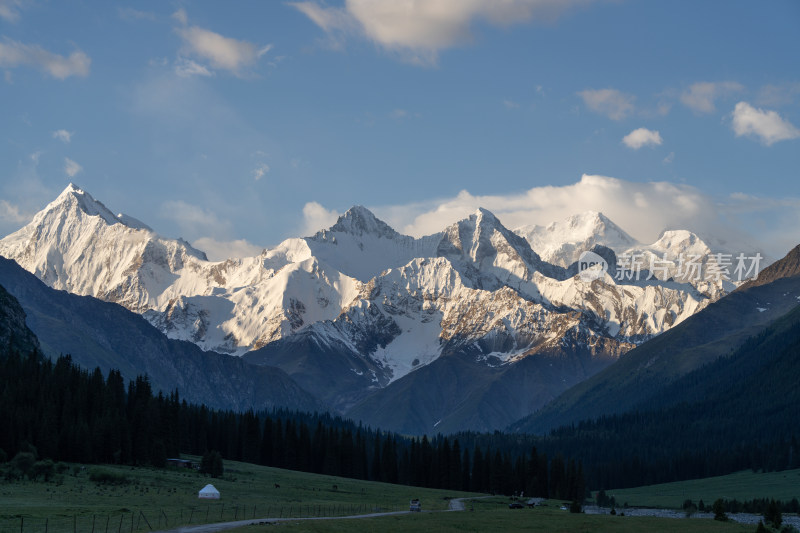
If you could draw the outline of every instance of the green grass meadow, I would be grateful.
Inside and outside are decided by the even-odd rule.
[[[235,533],[264,533],[277,530],[289,533],[342,533],[356,531],[363,533],[399,533],[412,532],[475,533],[491,531],[506,532],[525,531],[555,533],[607,532],[632,533],[645,533],[649,532],[672,533],[752,532],[755,528],[739,524],[716,522],[706,519],[678,519],[600,515],[572,514],[559,508],[560,504],[556,502],[546,502],[547,506],[514,510],[508,509],[508,499],[492,498],[467,502],[467,510],[463,512],[421,513],[373,518],[326,521],[301,521],[267,525],[248,526],[236,529]]]
[[[800,469],[777,472],[755,473],[751,471],[745,471],[723,476],[625,489],[606,491],[608,495],[614,497],[619,507],[626,502],[632,506],[680,509],[685,500],[690,499],[696,504],[701,498],[706,505],[711,505],[717,498],[744,501],[760,498],[772,498],[783,501],[788,501],[794,498],[800,499]]]
[[[212,479],[192,470],[139,468],[107,465],[82,467],[74,465],[50,482],[0,481],[0,533],[34,532],[61,533],[74,532],[140,532],[170,529],[183,525],[209,523],[257,518],[339,516],[408,509],[409,499],[420,498],[425,512],[365,519],[288,521],[270,525],[246,526],[235,531],[259,533],[278,529],[288,532],[387,532],[430,531],[459,533],[493,531],[600,532],[721,532],[753,531],[753,527],[702,519],[679,519],[573,514],[560,509],[561,502],[550,501],[534,509],[509,510],[507,499],[466,493],[410,487],[297,472],[227,461],[223,478]],[[800,471],[762,474],[743,473],[710,479],[609,492],[620,503],[679,508],[685,499],[712,501],[718,497],[745,499],[764,496],[790,500],[800,485]],[[127,483],[114,485],[94,483],[89,475],[98,470],[126,478]],[[427,512],[447,510],[450,497],[479,497],[467,502],[465,512]],[[199,500],[196,493],[207,483],[212,483],[221,493],[221,500]]]
[[[46,531],[56,533],[78,531],[146,531],[171,528],[180,525],[227,521],[258,517],[338,516],[378,511],[407,510],[410,498],[420,498],[427,510],[448,509],[448,498],[469,495],[461,492],[427,489],[296,472],[225,460],[225,476],[216,480],[192,470],[139,468],[109,465],[78,467],[76,473],[67,471],[54,482],[0,481],[0,533]],[[90,472],[98,469],[127,477],[129,483],[122,485],[101,485],[90,480]],[[208,483],[213,484],[221,493],[221,500],[199,500],[196,494]]]

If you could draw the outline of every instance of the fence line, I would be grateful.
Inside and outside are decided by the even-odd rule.
[[[119,513],[100,513],[51,516],[37,516],[23,515],[0,518],[0,533],[144,533],[187,525],[261,518],[305,518],[331,516],[347,516],[377,512],[394,511],[399,509],[398,504],[358,503],[289,503],[281,504],[271,503],[248,505],[224,502],[217,504],[176,508],[145,508]]]

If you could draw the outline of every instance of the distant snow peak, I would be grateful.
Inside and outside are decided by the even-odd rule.
[[[587,211],[579,214],[572,215],[560,221],[550,223],[546,226],[530,225],[517,228],[515,233],[526,239],[534,250],[544,261],[563,267],[567,267],[577,261],[581,253],[591,249],[596,245],[602,245],[612,249],[618,254],[627,249],[636,245],[637,241],[602,213],[595,211]]]
[[[55,212],[64,212],[72,210],[79,211],[90,216],[99,216],[109,224],[114,224],[119,222],[117,216],[113,213],[102,203],[94,199],[91,195],[72,183],[69,183],[62,193],[41,212],[39,214],[44,216],[48,213]]]
[[[338,218],[337,222],[328,231],[333,233],[340,232],[358,236],[366,234],[387,238],[393,238],[400,235],[387,224],[379,219],[370,211],[366,208],[359,205],[351,208]]]
[[[657,257],[705,246],[691,232],[667,231],[657,243],[643,247],[600,212],[584,212],[547,226],[531,226],[510,232],[492,212],[483,208],[435,234],[420,238],[402,235],[361,205],[350,208],[333,226],[311,237],[289,239],[255,257],[212,262],[182,239],[164,239],[136,218],[114,213],[72,183],[32,223],[0,241],[0,254],[13,259],[52,287],[115,302],[141,314],[170,337],[194,342],[203,348],[238,355],[285,340],[302,339],[330,351],[349,350],[355,367],[366,376],[376,368],[379,387],[448,353],[493,354],[485,360],[509,364],[538,352],[557,349],[564,342],[609,347],[613,355],[668,329],[725,292],[656,280],[641,285],[608,276],[586,283],[570,268],[583,251],[591,250],[603,257],[612,272],[618,254],[638,250]]]

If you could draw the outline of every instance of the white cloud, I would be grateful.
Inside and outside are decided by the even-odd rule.
[[[39,160],[41,156],[44,152],[40,150],[37,151],[32,153],[29,156],[35,167],[36,166],[37,166],[39,162]]]
[[[637,150],[645,146],[654,146],[661,145],[663,141],[658,131],[651,130],[644,128],[638,128],[622,138],[622,142],[630,148]]]
[[[800,130],[788,121],[784,119],[775,111],[755,108],[746,102],[738,102],[735,107],[733,113],[732,127],[737,137],[742,136],[757,137],[767,146],[780,141],[794,139],[800,137]]]
[[[688,107],[698,113],[711,113],[715,111],[715,100],[720,97],[741,91],[744,89],[742,85],[736,82],[730,81],[722,82],[699,82],[692,85],[680,95],[681,102]]]
[[[12,23],[19,21],[19,9],[21,8],[22,4],[21,0],[0,0],[0,18]]]
[[[510,100],[505,100],[504,99],[503,104],[507,109],[517,109],[521,106],[517,102]]]
[[[71,178],[79,173],[84,169],[81,165],[74,161],[69,158],[65,158],[64,163],[64,171],[67,176]]]
[[[205,252],[210,261],[221,261],[231,258],[237,258],[252,257],[260,254],[263,248],[253,244],[243,239],[227,241],[218,240],[211,237],[202,237],[192,242],[192,246]]]
[[[67,144],[71,142],[71,138],[74,133],[63,129],[52,131],[52,137],[61,141]]]
[[[186,26],[188,23],[188,16],[186,11],[184,8],[180,8],[171,15],[173,19],[180,23],[181,25]]]
[[[257,181],[264,177],[269,171],[270,167],[266,164],[260,164],[253,172],[254,179]]]
[[[674,152],[670,152],[663,160],[662,162],[665,164],[669,164],[673,162],[675,157],[675,153]]]
[[[800,82],[790,82],[782,84],[774,85],[769,84],[762,87],[759,91],[756,101],[759,105],[770,106],[778,106],[791,104],[800,92]]]
[[[84,77],[88,75],[91,63],[91,59],[80,50],[76,50],[67,57],[50,52],[38,45],[28,45],[7,38],[4,42],[0,43],[0,67],[9,68],[25,65],[37,68],[57,79],[63,80],[71,76],[80,76]]]
[[[174,71],[178,76],[186,78],[193,76],[205,76],[207,77],[215,75],[206,66],[198,64],[198,63],[192,60],[184,58],[178,58],[175,64]]]
[[[479,207],[490,209],[508,229],[533,224],[545,225],[572,215],[590,210],[602,212],[638,240],[647,243],[654,242],[664,229],[687,229],[734,243],[738,242],[748,235],[748,226],[728,220],[731,208],[689,185],[664,182],[634,182],[597,175],[583,175],[578,182],[570,185],[536,187],[518,193],[478,196],[464,190],[454,197],[411,204],[371,207],[377,216],[401,232],[418,237],[439,232],[451,224],[472,214]],[[315,225],[316,229],[330,225],[335,213],[326,211],[323,206],[315,203],[315,211],[330,214],[328,219]]]
[[[333,225],[339,217],[339,213],[334,210],[328,210],[317,202],[309,202],[304,205],[303,210],[304,223],[301,235],[312,235],[321,229],[325,229]]]
[[[20,226],[25,224],[32,218],[32,214],[23,213],[19,207],[19,206],[12,204],[6,200],[0,199],[0,225],[4,226]]]
[[[209,238],[223,239],[229,234],[232,227],[230,221],[221,219],[213,212],[202,207],[190,204],[182,200],[171,200],[161,204],[161,216],[166,219],[174,221],[178,226],[183,235],[189,240],[198,239],[205,235]]]
[[[428,65],[435,64],[441,50],[472,41],[474,37],[471,28],[477,20],[501,27],[528,22],[533,19],[552,19],[573,6],[587,4],[593,0],[505,0],[498,2],[487,2],[483,0],[452,0],[398,1],[379,2],[374,0],[348,0],[343,7],[326,7],[314,1],[306,1],[290,4],[303,13],[331,37],[339,42],[346,36],[353,35],[369,39],[389,51],[399,53],[402,58],[413,63]]]
[[[157,17],[154,12],[136,10],[136,9],[129,7],[118,7],[117,13],[120,18],[124,20],[128,20],[132,21],[143,20],[156,21]]]
[[[577,93],[583,100],[586,107],[595,112],[606,116],[613,120],[622,120],[634,112],[634,106],[635,96],[618,91],[617,89],[588,89]]]
[[[258,58],[259,58],[271,51],[273,47],[273,44],[268,44],[258,50],[256,54]]]
[[[224,36],[209,30],[195,26],[181,27],[175,30],[185,43],[181,50],[183,54],[195,56],[209,62],[212,67],[228,71],[240,77],[243,73],[243,69],[256,63],[259,58],[271,49],[271,45],[260,48],[249,42]]]

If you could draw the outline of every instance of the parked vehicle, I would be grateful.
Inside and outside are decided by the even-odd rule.
[[[412,499],[410,502],[410,511],[415,512],[421,512],[421,504],[419,499]]]

